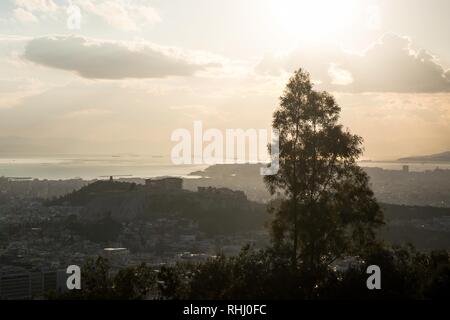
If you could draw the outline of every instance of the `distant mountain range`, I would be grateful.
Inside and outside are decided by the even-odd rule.
[[[415,156],[402,158],[398,159],[398,161],[405,162],[450,162],[450,151],[446,151],[448,152],[444,152],[436,154],[419,156]]]

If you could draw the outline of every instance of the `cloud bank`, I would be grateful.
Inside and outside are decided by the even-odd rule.
[[[152,7],[146,4],[138,3],[141,1],[94,0],[79,0],[74,3],[79,5],[83,11],[87,12],[101,18],[110,25],[117,28],[129,31],[135,31],[140,29],[140,26],[157,23],[161,21],[161,18],[156,10]]]
[[[88,16],[87,20],[93,18],[97,18],[115,28],[126,31],[137,31],[146,26],[152,25],[161,21],[161,17],[157,11],[145,1],[141,0],[126,1],[122,0],[79,0],[65,1],[43,0],[14,0],[15,8],[13,11],[13,17],[18,21],[22,23],[32,23],[49,18],[52,20],[66,16],[67,10],[70,6],[74,6],[79,7],[83,17]]]
[[[57,36],[32,39],[25,47],[24,58],[32,62],[49,67],[69,71],[73,71],[85,78],[94,79],[154,78],[162,78],[170,76],[189,76],[198,71],[204,70],[210,67],[217,67],[218,63],[196,61],[192,56],[176,49],[158,47],[148,44],[130,46],[119,42],[92,40],[77,36]]]
[[[309,71],[314,79],[318,80],[326,89],[347,92],[416,92],[421,93],[450,92],[450,71],[444,69],[430,53],[423,49],[413,51],[410,39],[391,34],[386,34],[380,40],[361,53],[347,52],[335,47],[322,47],[298,49],[283,57],[275,57],[267,56],[257,65],[256,70],[261,73],[277,74],[281,71],[291,72],[300,67],[304,68]]]

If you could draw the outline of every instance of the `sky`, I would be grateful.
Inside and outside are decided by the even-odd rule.
[[[194,120],[201,120],[205,128],[231,129],[268,128],[284,87],[293,71],[301,67],[310,72],[317,89],[331,91],[342,108],[340,121],[353,132],[364,137],[365,159],[382,160],[420,154],[431,154],[450,150],[450,21],[450,2],[445,0],[369,0],[365,1],[351,0],[221,0],[2,0],[0,4],[0,154],[137,154],[168,155],[172,147],[171,133],[178,128],[192,129]]]

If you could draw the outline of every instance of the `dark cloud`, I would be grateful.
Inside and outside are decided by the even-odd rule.
[[[204,64],[193,62],[173,49],[162,49],[149,46],[144,46],[136,49],[114,42],[95,41],[75,36],[59,36],[57,37],[44,37],[31,40],[26,46],[24,57],[30,61],[49,67],[76,72],[82,77],[96,79],[152,78],[161,78],[169,76],[189,76],[200,70],[217,65],[208,63]]]
[[[416,51],[412,50],[410,40],[406,38],[391,34],[386,34],[382,39],[361,53],[350,53],[335,47],[322,47],[299,49],[282,58],[266,57],[257,67],[257,71],[273,74],[282,70],[291,72],[300,67],[309,71],[314,79],[319,80],[324,88],[332,90],[351,92],[450,92],[450,71],[445,70],[430,53],[422,49]]]

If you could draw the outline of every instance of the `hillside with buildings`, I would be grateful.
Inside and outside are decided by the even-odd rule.
[[[178,218],[189,219],[198,223],[200,230],[209,233],[225,234],[263,228],[264,223],[268,218],[263,204],[249,201],[243,191],[234,191],[226,188],[198,187],[197,191],[186,190],[182,188],[183,179],[167,177],[158,179],[146,179],[144,186],[133,183],[113,181],[97,181],[69,194],[48,202],[48,206],[66,206],[83,207],[79,219],[84,222],[96,222],[106,219],[111,219],[119,223],[140,220],[150,221],[165,218]]]
[[[400,163],[398,165],[399,170],[389,170],[377,167],[362,167],[370,177],[371,187],[379,201],[385,203],[402,205],[419,206],[450,207],[450,170],[446,169],[441,169],[437,166],[432,170],[416,171],[410,170],[408,166]],[[186,179],[184,182],[184,188],[191,190],[195,190],[200,186],[209,186],[229,188],[235,190],[241,190],[245,192],[249,199],[260,202],[267,202],[270,196],[259,172],[261,164],[243,164],[237,165],[233,164],[229,165],[217,165],[206,168],[205,170],[192,173],[198,179]]]

